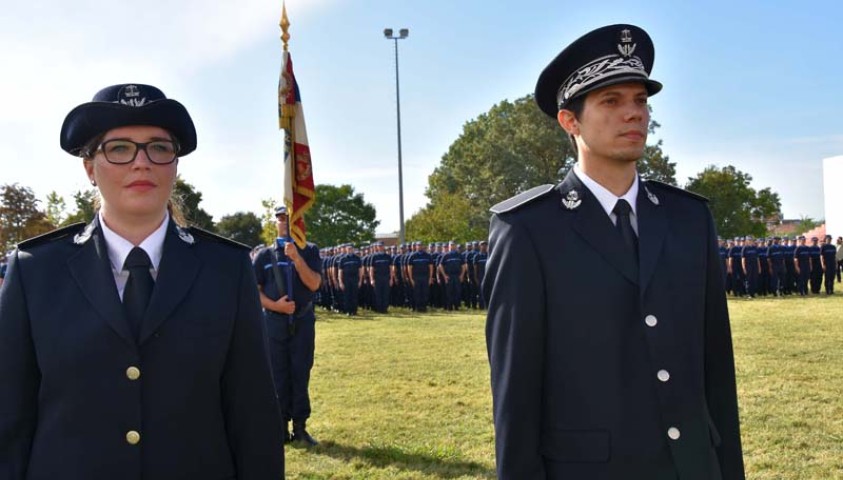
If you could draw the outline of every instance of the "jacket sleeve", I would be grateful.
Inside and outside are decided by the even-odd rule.
[[[37,363],[23,285],[18,257],[19,253],[15,252],[10,262],[4,284],[0,289],[0,480],[17,480],[25,478],[38,414],[37,407],[38,403],[37,394],[41,378]]]
[[[284,477],[284,454],[281,421],[269,366],[269,359],[264,325],[253,270],[245,252],[241,260],[239,290],[237,294],[238,308],[222,381],[223,406],[230,446],[235,463],[238,480],[276,480]]]
[[[486,337],[491,373],[497,471],[500,480],[545,479],[544,463],[540,451],[542,400],[543,365],[545,342],[545,295],[539,259],[526,231],[509,216],[503,219],[493,215],[490,231],[490,251],[482,287],[488,306]]]
[[[721,440],[717,452],[723,480],[743,480],[745,476],[742,454],[732,340],[725,294],[721,281],[718,250],[713,219],[708,211],[707,218],[709,229],[709,240],[706,285],[705,340],[705,384],[708,409]]]

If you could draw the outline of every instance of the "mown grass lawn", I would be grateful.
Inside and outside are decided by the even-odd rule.
[[[413,314],[400,309],[385,316],[366,313],[356,319],[318,311],[316,360],[311,383],[313,414],[308,429],[322,444],[312,450],[296,445],[287,446],[287,479],[495,479],[490,397],[484,335],[484,314],[474,312]],[[745,460],[749,479],[843,479],[843,295],[837,294],[831,298],[729,300],[737,365]]]

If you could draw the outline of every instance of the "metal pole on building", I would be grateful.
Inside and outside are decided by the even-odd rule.
[[[405,231],[403,201],[403,183],[402,160],[401,127],[400,102],[398,51],[398,40],[408,38],[409,30],[405,28],[400,29],[398,37],[393,35],[393,29],[388,28],[384,30],[384,37],[394,41],[395,57],[396,98],[397,124],[398,158],[399,201],[399,219],[400,223],[399,236],[399,244],[405,243]]]

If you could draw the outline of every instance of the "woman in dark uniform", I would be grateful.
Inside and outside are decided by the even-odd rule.
[[[67,115],[61,130],[61,148],[83,158],[84,171],[100,193],[100,209],[91,224],[71,226],[21,243],[12,256],[5,284],[0,294],[0,479],[283,479],[283,439],[269,367],[256,283],[246,247],[181,224],[170,199],[176,179],[178,160],[196,149],[195,127],[185,107],[148,85],[131,84],[108,87]]]

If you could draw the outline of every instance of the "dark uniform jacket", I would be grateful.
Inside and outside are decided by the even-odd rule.
[[[277,300],[284,295],[288,295],[289,299],[295,302],[296,308],[292,318],[287,315],[267,310],[266,329],[269,338],[278,339],[285,339],[289,337],[288,328],[288,322],[316,321],[313,306],[314,292],[304,285],[294,267],[284,253],[283,249],[273,246],[263,250],[254,258],[254,271],[257,285],[261,286],[263,293],[272,300]],[[323,261],[319,255],[319,250],[316,244],[307,242],[304,249],[297,247],[299,253],[311,270],[321,275]],[[289,281],[292,281],[292,293],[284,286],[279,289],[272,267],[275,258],[279,259],[278,272],[284,285]]]
[[[0,294],[0,479],[160,480],[173,479],[277,479],[283,477],[283,447],[280,422],[269,367],[256,284],[246,250],[202,231],[179,229],[171,222],[164,242],[156,282],[138,342],[133,338],[120,301],[102,235],[96,220],[87,228],[70,227],[21,244],[12,258],[6,282]]]
[[[572,171],[560,185],[540,187],[493,208],[490,236],[490,249],[483,289],[489,305],[486,334],[491,371],[498,474],[501,479],[562,479],[703,480],[744,478],[738,418],[731,337],[714,224],[704,199],[661,183],[641,181],[637,203],[640,268],[625,250],[624,241],[599,203]]]

